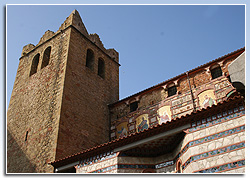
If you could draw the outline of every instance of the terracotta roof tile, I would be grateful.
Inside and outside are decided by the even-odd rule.
[[[99,145],[71,155],[66,157],[49,163],[55,167],[60,167],[60,166],[68,164],[87,157],[87,154],[84,158],[84,154],[93,152],[91,153],[93,154],[98,149],[101,151],[109,150],[113,150],[113,149],[124,145],[135,141],[135,139],[141,140],[150,135],[151,135],[150,131],[152,131],[155,135],[163,132],[164,129],[164,131],[172,129],[181,123],[184,124],[190,123],[191,119],[188,117],[190,117],[197,114],[205,112],[217,107],[219,108],[223,105],[227,104],[228,103],[237,104],[234,101],[240,102],[245,100],[240,96],[236,96],[234,97],[221,102],[218,102],[217,105],[212,105],[211,107],[207,107],[206,109],[197,110],[196,112],[192,112],[191,114],[187,114],[184,116],[178,117],[174,119],[173,119],[169,122],[164,123],[156,125],[153,126],[140,132],[136,132],[128,135],[128,136],[118,139],[113,140],[109,142],[105,143]]]
[[[114,103],[109,105],[109,106],[113,106],[119,103],[127,100],[131,98],[139,95],[140,94],[146,93],[146,92],[155,88],[157,88],[164,85],[169,82],[181,77],[182,76],[186,76],[186,72],[181,74],[180,74],[174,77],[160,83],[150,87],[146,89],[132,95],[118,101]],[[239,49],[229,53],[216,59],[210,61],[206,63],[195,68],[188,71],[186,71],[190,73],[202,68],[203,68],[211,64],[221,60],[224,58],[225,58],[238,53],[242,51],[243,52],[245,51],[245,47]]]

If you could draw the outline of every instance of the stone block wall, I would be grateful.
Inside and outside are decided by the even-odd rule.
[[[98,145],[109,141],[109,113],[107,105],[118,100],[119,96],[119,64],[113,60],[110,56],[105,53],[92,42],[85,37],[79,31],[72,27],[70,34],[70,38],[69,49],[66,72],[62,102],[61,118],[58,139],[57,154],[57,158],[64,158],[64,157]],[[86,59],[87,49],[91,49],[94,53],[94,66],[93,70],[86,66]],[[105,78],[100,77],[98,74],[98,59],[103,58],[105,65]]]
[[[246,59],[245,56],[245,52],[243,53],[229,65],[228,64],[228,69],[229,73],[232,83],[234,83],[234,87],[235,85],[239,90],[244,89],[245,85],[245,63]]]
[[[119,99],[119,54],[113,49],[105,49],[97,34],[94,43],[89,36],[78,12],[73,11],[56,33],[47,30],[36,46],[31,44],[24,46],[19,64],[7,115],[7,127],[8,131],[7,148],[7,172],[12,173],[53,172],[53,167],[48,163],[82,151],[86,149],[109,141],[109,115],[108,104],[113,103]],[[95,57],[94,62],[94,69],[92,70],[86,66],[86,53],[87,49],[92,49]],[[98,58],[102,58],[105,65],[105,77],[103,78],[98,75]],[[47,53],[44,53],[48,47],[51,47],[48,66],[43,67],[42,62]],[[34,57],[39,57],[36,69],[36,63],[32,64]],[[33,66],[33,70],[34,74],[29,75]]]
[[[243,109],[240,110],[236,108],[234,110],[226,112],[224,117],[220,117],[220,119],[216,119],[213,115],[214,119],[209,123],[201,124],[195,127],[188,130],[186,136],[183,141],[181,148],[183,152],[180,157],[182,164],[182,169],[183,173],[205,173],[216,172],[225,173],[223,172],[234,170],[234,172],[241,172],[242,168],[244,168],[245,158],[245,113]],[[239,171],[235,170],[239,168]]]
[[[47,39],[46,43],[42,43],[36,46],[29,45],[30,48],[24,47],[25,54],[20,59],[16,77],[7,114],[7,129],[8,133],[7,140],[7,173],[18,173],[23,172],[27,173],[38,172],[53,172],[52,167],[48,165],[48,162],[55,160],[57,136],[59,125],[59,121],[61,109],[61,102],[65,72],[66,58],[68,52],[69,32],[68,30],[64,34],[60,33],[56,34],[53,39]],[[49,64],[45,67],[41,68],[43,58],[45,49],[51,45],[51,51]],[[39,53],[40,55],[37,72],[30,76],[31,66],[33,58]]]

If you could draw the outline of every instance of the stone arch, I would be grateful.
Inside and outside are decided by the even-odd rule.
[[[86,67],[90,68],[92,71],[94,68],[94,53],[91,49],[87,49],[86,62]]]
[[[103,59],[102,58],[98,58],[98,75],[104,79],[105,77],[105,64]]]
[[[49,64],[51,51],[51,46],[50,46],[48,47],[47,47],[45,51],[44,50],[42,65],[41,64],[41,69],[45,67]]]
[[[182,165],[181,167],[182,161],[179,159],[176,164],[176,173],[182,173]]]
[[[32,61],[31,69],[30,72],[30,76],[36,73],[37,71],[38,65],[39,63],[40,55],[38,52],[34,57]]]

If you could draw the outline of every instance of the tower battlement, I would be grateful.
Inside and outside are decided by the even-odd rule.
[[[8,140],[8,172],[30,172],[53,172],[53,168],[47,163],[94,146],[109,141],[109,110],[107,104],[116,102],[119,98],[119,55],[117,51],[113,49],[106,49],[97,34],[89,34],[86,29],[78,12],[75,9],[65,20],[56,32],[48,30],[44,34],[37,45],[29,44],[23,47],[21,56],[7,114]]]
[[[55,36],[56,36],[59,34],[64,32],[67,28],[72,27],[73,27],[79,31],[83,36],[94,44],[98,47],[105,53],[112,58],[115,62],[119,63],[119,54],[116,50],[112,48],[110,49],[106,49],[103,44],[98,34],[94,33],[95,34],[89,34],[84,24],[83,23],[78,11],[77,10],[73,10],[72,12],[61,25],[57,31],[55,32],[48,30],[44,33],[44,34],[40,39],[39,43],[37,45],[29,44],[24,46],[23,49],[21,56],[24,56],[39,46]]]

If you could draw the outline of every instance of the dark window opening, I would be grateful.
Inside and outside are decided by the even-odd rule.
[[[86,67],[90,68],[92,71],[94,68],[94,52],[92,50],[88,49],[87,51],[86,62]]]
[[[47,47],[45,51],[44,51],[42,64],[41,69],[47,66],[49,63],[51,51],[51,47],[49,45],[48,49]]]
[[[40,54],[38,54],[33,58],[30,72],[30,76],[36,73],[37,72],[37,68],[39,63]]]
[[[138,101],[136,101],[130,104],[130,112],[136,111],[138,107]]]
[[[104,79],[105,77],[105,66],[104,62],[100,57],[98,60],[98,75]]]
[[[26,131],[25,141],[27,141],[28,135],[28,131]]]
[[[76,168],[74,167],[72,167],[70,168],[58,171],[55,173],[76,173]]]
[[[171,86],[173,87],[170,87],[166,90],[168,90],[168,97],[175,95],[177,93],[177,89],[176,86]]]
[[[221,67],[217,67],[211,70],[212,79],[218,78],[218,77],[222,76],[222,72]]]

